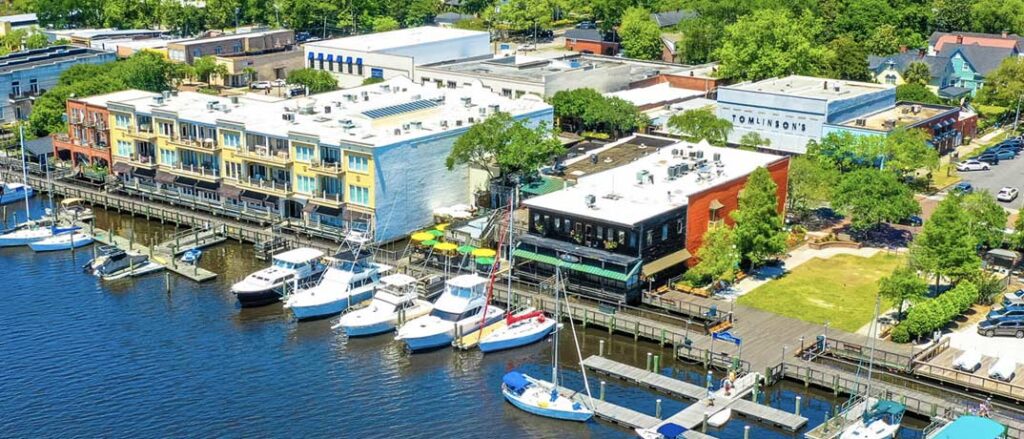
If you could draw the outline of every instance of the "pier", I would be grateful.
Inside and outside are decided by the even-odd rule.
[[[118,247],[123,250],[136,252],[148,255],[153,261],[165,266],[165,269],[196,282],[203,282],[211,280],[217,277],[216,273],[204,269],[196,265],[180,263],[173,254],[137,243],[130,237],[123,237],[109,231],[97,228],[92,225],[78,224],[84,230],[89,230],[97,242]]]

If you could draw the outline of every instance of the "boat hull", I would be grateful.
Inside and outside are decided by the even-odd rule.
[[[94,240],[92,237],[81,237],[71,241],[49,242],[41,240],[42,241],[36,241],[28,244],[31,249],[38,252],[60,251],[83,247],[92,244]]]
[[[52,235],[43,236],[39,235],[27,236],[16,236],[0,235],[0,247],[11,247],[28,245],[35,242],[51,237]]]
[[[26,197],[32,197],[34,194],[34,188],[28,187],[23,191],[7,192],[0,196],[0,205],[14,203],[19,201],[23,201]]]
[[[588,411],[570,411],[556,410],[549,408],[540,407],[536,405],[525,402],[520,399],[513,393],[503,387],[502,392],[506,400],[518,408],[529,413],[540,416],[556,419],[580,422],[587,422],[594,414]]]
[[[350,305],[356,305],[372,298],[374,290],[370,288],[365,291],[351,295],[351,301],[347,298],[310,306],[299,306],[291,305],[289,308],[298,320],[309,320],[320,319],[330,317],[341,313],[348,309]]]
[[[552,332],[554,325],[546,329],[532,334],[527,334],[521,337],[495,341],[490,341],[482,340],[479,344],[480,350],[485,353],[495,352],[525,346],[542,340]]]
[[[423,352],[438,349],[444,347],[450,347],[454,337],[451,333],[451,331],[448,331],[421,337],[404,338],[403,341],[405,342],[408,349],[413,352]]]
[[[233,292],[242,308],[253,307],[266,306],[281,301],[281,295],[273,288],[264,290],[240,292]]]
[[[366,337],[378,335],[394,331],[396,327],[395,322],[389,321],[384,321],[366,325],[355,325],[343,326],[341,327],[348,337]]]

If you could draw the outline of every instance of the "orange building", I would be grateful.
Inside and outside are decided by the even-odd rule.
[[[69,163],[75,169],[82,171],[88,168],[93,171],[108,173],[112,162],[109,121],[108,101],[113,101],[151,95],[151,93],[131,90],[83,98],[68,99],[66,106],[66,113],[68,128],[68,134],[57,134],[53,136],[54,154],[57,160]]]

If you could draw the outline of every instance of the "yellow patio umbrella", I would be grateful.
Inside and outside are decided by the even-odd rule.
[[[457,249],[457,245],[453,243],[447,242],[440,242],[434,245],[435,250],[443,252],[449,252],[453,251]]]
[[[426,232],[418,232],[411,235],[411,239],[414,241],[419,242],[430,240],[434,238],[434,235]]]
[[[435,226],[435,229],[444,232],[442,231],[446,231],[446,230],[449,225],[448,223],[442,223],[444,224],[439,224]]]
[[[492,258],[496,256],[496,250],[484,248],[480,248],[472,251],[472,255],[475,257]]]

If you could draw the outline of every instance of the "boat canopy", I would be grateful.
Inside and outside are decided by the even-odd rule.
[[[864,415],[865,424],[869,424],[876,419],[882,419],[889,418],[900,419],[907,408],[902,404],[889,400],[880,400],[868,411]]]
[[[520,394],[529,387],[530,384],[522,374],[516,371],[510,371],[503,376],[503,381],[506,386],[516,394]]]
[[[669,439],[673,439],[678,437],[687,431],[687,429],[677,424],[673,423],[666,423],[658,428],[656,431],[664,437]]]
[[[943,428],[938,432],[934,439],[993,439],[1002,438],[1006,431],[1006,427],[999,423],[991,419],[977,416],[961,416],[954,421]]]

